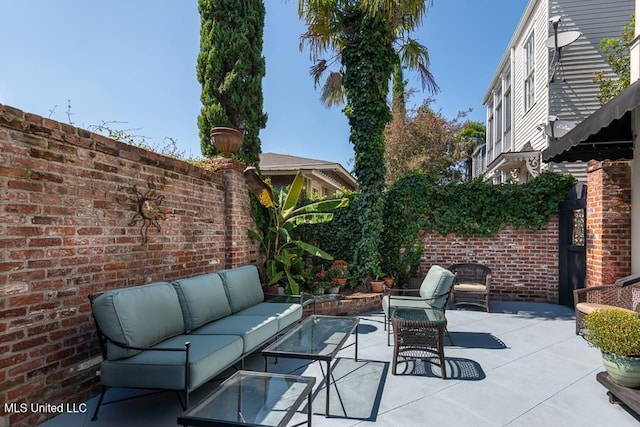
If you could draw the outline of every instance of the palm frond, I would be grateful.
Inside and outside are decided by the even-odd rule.
[[[427,89],[430,93],[435,93],[439,92],[439,88],[435,81],[433,74],[429,71],[430,62],[429,53],[427,47],[423,45],[416,40],[408,37],[402,44],[399,49],[400,62],[409,69],[417,70],[420,75],[422,87]]]
[[[310,69],[310,74],[314,80],[314,90],[318,86],[323,73],[325,72],[328,67],[327,60],[323,59],[319,59]]]
[[[321,97],[321,101],[326,107],[331,107],[345,104],[346,97],[345,95],[342,77],[342,73],[338,72],[331,72],[325,81],[322,90]]]

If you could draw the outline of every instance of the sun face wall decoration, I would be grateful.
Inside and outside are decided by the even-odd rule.
[[[134,203],[136,210],[127,226],[136,226],[140,222],[140,232],[142,239],[142,244],[146,244],[148,240],[148,230],[150,226],[154,226],[159,233],[161,230],[161,225],[159,221],[163,220],[167,217],[160,207],[165,197],[160,195],[157,190],[154,177],[150,177],[147,182],[148,189],[143,194],[135,185],[129,190],[132,194],[132,197],[124,200],[118,200],[122,202]]]

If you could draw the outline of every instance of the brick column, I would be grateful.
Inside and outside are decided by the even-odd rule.
[[[223,175],[225,202],[225,268],[231,268],[256,262],[257,252],[257,244],[248,237],[247,229],[255,228],[252,222],[250,197],[243,173],[246,166],[230,158],[222,158],[220,165]]]
[[[619,278],[630,274],[631,270],[631,169],[629,161],[606,161],[590,161],[587,170],[587,186],[588,190],[586,215],[587,219],[587,268],[586,287],[612,284]]]

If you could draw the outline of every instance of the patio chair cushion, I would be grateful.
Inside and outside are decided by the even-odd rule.
[[[475,292],[482,293],[486,292],[486,285],[478,283],[458,283],[453,286],[454,291],[463,292]]]
[[[277,317],[233,315],[210,323],[192,331],[190,335],[227,335],[240,336],[243,341],[243,348],[242,353],[249,353],[276,335],[278,331],[278,322]]]
[[[631,310],[624,308],[610,305],[594,303],[588,303],[585,302],[576,304],[575,309],[586,315],[589,314],[598,309],[615,309],[624,311],[636,314],[633,310]]]
[[[183,313],[185,328],[187,332],[210,322],[227,316],[231,314],[231,309],[228,302],[224,286],[221,277],[216,273],[211,273],[194,277],[176,280],[172,283],[176,290]]]
[[[303,310],[301,304],[289,303],[279,303],[263,302],[236,313],[237,316],[249,315],[252,316],[259,316],[276,317],[278,324],[278,333],[289,326],[302,318]]]
[[[390,316],[390,309],[397,307],[405,307],[428,308],[432,308],[432,306],[425,301],[419,298],[415,297],[409,297],[395,296],[385,295],[382,299],[382,307],[386,317]]]
[[[235,313],[264,301],[264,296],[259,277],[257,267],[253,265],[249,265],[227,270],[222,270],[218,272],[222,279],[232,312]]]
[[[148,350],[126,359],[105,361],[101,364],[100,373],[102,383],[107,386],[116,387],[175,389],[185,389],[185,353],[180,351],[154,351]],[[152,348],[184,348],[185,340],[191,343],[189,358],[190,362],[189,381],[189,388],[194,389],[208,381],[234,363],[241,356],[243,344],[240,337],[231,335],[208,336],[179,335],[158,344]]]
[[[171,284],[164,282],[158,282],[151,284],[129,288],[118,289],[106,292],[95,299],[92,304],[94,316],[103,334],[110,339],[128,346],[144,348],[150,347],[172,337],[184,333],[184,322],[182,312],[176,291]],[[107,345],[107,359],[114,360],[130,357],[140,353],[140,350],[127,349],[119,346],[109,341]]]
[[[433,307],[442,309],[446,303],[453,281],[455,277],[450,271],[437,265],[433,265],[429,270],[420,287],[419,292],[422,299],[432,299],[429,303]]]

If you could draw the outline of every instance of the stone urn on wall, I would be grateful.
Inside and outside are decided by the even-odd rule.
[[[243,143],[244,135],[240,130],[228,127],[213,127],[210,132],[210,140],[213,145],[223,156],[230,154],[237,153],[240,149]]]

